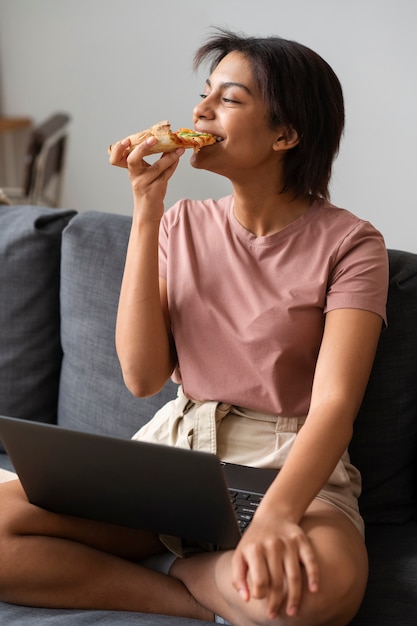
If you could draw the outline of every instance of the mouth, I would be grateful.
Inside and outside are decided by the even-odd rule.
[[[215,138],[216,143],[220,143],[220,142],[224,141],[224,137],[219,136],[212,133],[210,133],[206,131],[205,134],[207,134]],[[201,132],[203,131],[198,131]]]
[[[206,129],[200,128],[195,127],[196,132],[212,135],[215,139],[217,144],[218,143],[224,141],[224,137],[215,134]]]

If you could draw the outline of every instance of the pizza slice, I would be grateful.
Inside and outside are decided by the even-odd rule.
[[[196,153],[203,147],[214,144],[218,139],[211,134],[198,132],[191,129],[181,128],[176,132],[172,132],[169,121],[165,120],[158,123],[146,130],[131,135],[127,137],[131,143],[129,153],[136,146],[152,136],[157,139],[157,143],[150,147],[150,153],[170,152],[178,148],[193,148]],[[110,153],[114,144],[109,146],[108,151]]]

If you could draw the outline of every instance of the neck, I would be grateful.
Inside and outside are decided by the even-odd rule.
[[[259,189],[250,193],[241,189],[234,188],[234,214],[237,220],[241,223],[243,227],[257,236],[265,236],[273,234],[280,231],[298,218],[306,212],[312,204],[312,200],[309,196],[305,197],[295,197],[292,192],[266,194]]]

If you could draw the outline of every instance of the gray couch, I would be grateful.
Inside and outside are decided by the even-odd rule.
[[[114,348],[115,316],[130,223],[130,217],[96,212],[79,213],[35,207],[0,207],[0,414],[55,423],[67,427],[129,437],[167,400],[175,396],[175,386],[170,382],[157,396],[141,400],[134,398],[124,386]],[[356,423],[351,449],[352,458],[362,471],[364,488],[360,503],[367,523],[367,541],[370,558],[370,578],[363,606],[351,626],[404,626],[416,624],[417,584],[417,255],[390,250],[391,279],[388,316],[389,327],[382,336],[368,389]],[[146,626],[199,625],[200,621],[124,612],[53,610],[22,607],[0,603],[0,623],[5,626],[29,624],[64,626],[132,624]],[[0,467],[11,468],[7,454],[0,450]]]

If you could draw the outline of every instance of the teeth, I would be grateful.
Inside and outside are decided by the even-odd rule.
[[[216,137],[215,136],[216,142],[220,142],[224,140],[223,139],[222,137],[217,136]]]

